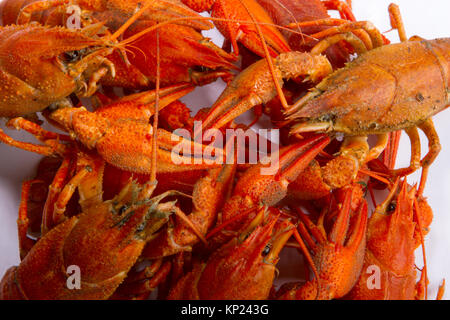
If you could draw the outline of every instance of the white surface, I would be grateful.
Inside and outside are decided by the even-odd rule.
[[[430,171],[429,180],[425,193],[429,198],[429,202],[434,210],[434,220],[431,226],[431,231],[426,240],[426,244],[430,284],[429,289],[430,297],[434,297],[438,286],[443,278],[450,280],[450,256],[448,255],[450,242],[450,132],[448,125],[450,121],[450,111],[445,111],[434,117],[436,128],[441,138],[443,149]],[[0,277],[11,266],[19,263],[16,221],[22,180],[33,177],[39,156],[0,144]],[[427,39],[449,36],[450,26],[450,20],[448,14],[450,10],[450,0],[399,0],[394,2],[400,5],[408,36],[417,35]],[[354,12],[357,20],[368,20],[374,23],[379,30],[386,31],[390,29],[387,7],[391,1],[379,0],[354,0]],[[183,100],[190,106],[204,107],[212,105],[223,88],[223,84],[219,83],[201,89]],[[409,162],[409,141],[403,134],[397,166],[406,166]],[[29,139],[25,134],[5,129],[7,133],[18,139]],[[385,35],[394,42],[398,42],[396,31]],[[417,250],[417,265],[422,266],[421,251]],[[427,150],[427,142],[422,135],[423,149],[423,155]],[[413,182],[418,181],[418,173],[407,180]],[[207,34],[214,39],[218,39],[217,34]],[[5,130],[4,122],[2,119],[0,127]],[[444,297],[449,298],[448,292]]]

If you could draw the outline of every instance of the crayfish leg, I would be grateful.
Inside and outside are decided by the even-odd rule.
[[[422,173],[419,188],[418,194],[420,195],[423,193],[425,186],[428,174],[429,168],[439,154],[441,150],[441,146],[440,142],[439,137],[435,129],[432,119],[428,118],[425,122],[419,125],[419,127],[425,134],[428,140],[429,144],[428,146],[429,150],[426,156],[422,159],[420,163],[422,167]]]
[[[43,237],[48,231],[54,227],[53,214],[55,207],[54,205],[58,198],[58,197],[62,190],[65,183],[68,178],[72,173],[74,169],[74,162],[71,154],[65,156],[59,168],[54,177],[49,189],[46,201],[44,206],[42,220],[41,229],[41,233]]]
[[[370,149],[368,154],[364,162],[368,162],[372,160],[377,159],[386,148],[388,145],[390,136],[388,133],[385,133],[377,135],[377,141],[375,146]]]
[[[403,42],[407,41],[407,38],[405,29],[402,17],[401,16],[400,10],[398,5],[393,3],[391,3],[388,8],[391,26],[392,28],[397,30],[398,32],[399,38],[401,42]]]
[[[391,174],[394,176],[405,176],[410,174],[416,171],[421,166],[420,162],[421,154],[421,146],[420,139],[417,127],[406,128],[405,131],[410,139],[411,145],[411,156],[410,163],[409,167],[405,168],[401,168],[393,170]]]
[[[35,241],[28,237],[28,233],[29,221],[27,213],[28,213],[28,206],[29,194],[32,184],[36,183],[40,183],[40,181],[29,180],[22,183],[22,187],[21,198],[19,209],[19,213],[17,221],[18,232],[19,242],[19,249],[21,261],[24,258],[34,245]]]

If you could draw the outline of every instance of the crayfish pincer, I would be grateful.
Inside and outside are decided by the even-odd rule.
[[[356,163],[361,164],[376,158],[384,149],[388,141],[387,134],[399,130],[405,130],[411,141],[411,162],[408,168],[394,170],[393,176],[406,176],[422,166],[423,170],[420,191],[424,187],[428,168],[436,157],[440,150],[440,144],[431,117],[449,106],[450,59],[450,38],[433,40],[407,41],[402,43],[383,46],[362,54],[344,68],[338,70],[326,78],[309,93],[290,108],[287,113],[288,118],[296,122],[291,130],[292,134],[307,132],[341,132],[348,136],[344,142],[341,152],[342,157],[335,159],[340,162],[345,157]],[[420,159],[420,142],[417,127],[423,131],[429,140],[429,151],[425,158]],[[367,134],[378,134],[378,144],[370,150],[367,141]]]

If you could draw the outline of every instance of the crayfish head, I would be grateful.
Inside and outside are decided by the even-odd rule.
[[[394,186],[386,200],[377,207],[369,222],[367,247],[377,258],[380,261],[391,267],[392,271],[398,274],[408,274],[410,268],[414,266],[414,253],[416,242],[414,238],[414,234],[416,227],[414,220],[414,202],[416,194],[416,188],[411,186],[404,180],[398,191],[398,181]]]
[[[244,240],[242,237],[236,237],[226,244],[212,255],[209,259],[198,284],[198,288],[200,296],[209,297],[213,299],[267,299],[275,276],[276,270],[275,266],[278,261],[278,255],[284,245],[292,234],[293,230],[289,221],[281,222],[278,221],[278,216],[273,216],[266,224],[257,226]]]
[[[64,247],[65,261],[70,264],[78,265],[84,274],[84,281],[91,283],[105,282],[120,283],[126,275],[129,269],[134,265],[141,253],[147,240],[147,236],[159,229],[168,221],[168,216],[172,213],[174,204],[170,202],[162,202],[170,193],[163,194],[149,199],[142,199],[143,187],[131,179],[128,184],[112,199],[89,207],[79,216],[77,222],[66,241]]]

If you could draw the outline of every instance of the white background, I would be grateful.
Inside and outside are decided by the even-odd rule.
[[[426,240],[426,244],[430,284],[429,288],[430,298],[434,297],[438,286],[443,278],[450,280],[450,175],[450,127],[450,111],[444,111],[433,118],[443,146],[442,151],[431,169],[425,195],[429,197],[429,202],[434,210],[434,220],[431,226],[431,231]],[[0,277],[11,266],[19,263],[16,221],[22,181],[33,177],[40,156],[0,144]],[[415,34],[427,39],[449,36],[450,26],[450,0],[399,0],[394,2],[399,4],[405,24],[408,37]],[[371,20],[380,31],[386,31],[390,29],[387,7],[393,1],[377,0],[354,0],[354,12],[357,20]],[[183,100],[192,108],[211,106],[223,88],[222,82],[201,88]],[[407,166],[409,162],[409,152],[410,146],[406,135],[402,135],[401,144],[397,166]],[[6,129],[2,119],[0,127],[15,138],[31,141],[27,135]],[[398,42],[398,34],[394,31],[385,35],[394,42]],[[220,44],[220,36],[215,32],[206,33]],[[420,249],[417,252],[417,266],[423,266]],[[423,155],[427,150],[427,144],[426,140],[422,134]],[[408,179],[409,182],[417,182],[419,175],[415,174]],[[287,254],[288,260],[293,254]],[[448,292],[444,297],[449,298]]]

